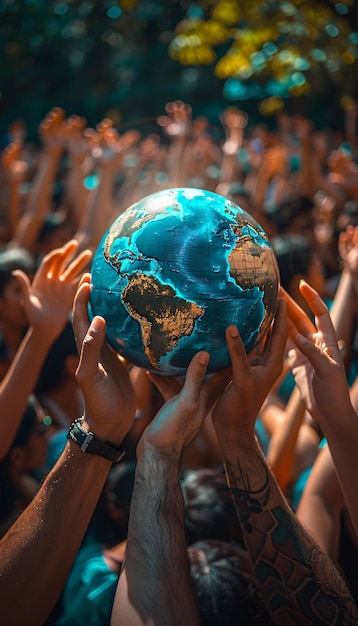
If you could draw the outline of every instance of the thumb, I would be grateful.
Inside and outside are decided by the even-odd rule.
[[[31,283],[29,277],[21,270],[13,270],[12,274],[18,281],[20,286],[21,294],[21,301],[22,305],[26,307],[26,305],[29,300],[29,296]]]
[[[81,387],[88,386],[94,383],[98,374],[100,353],[105,340],[105,336],[106,324],[104,318],[99,316],[95,316],[92,321],[83,340],[80,355],[79,363],[76,372],[76,378]]]
[[[205,377],[210,356],[207,352],[199,351],[192,359],[189,365],[186,375],[183,390],[184,394],[187,395],[197,402],[199,401],[200,393]]]

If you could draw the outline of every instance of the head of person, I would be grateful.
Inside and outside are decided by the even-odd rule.
[[[19,281],[13,274],[13,270],[21,270],[28,275],[31,280],[35,270],[35,262],[31,253],[26,249],[19,247],[13,247],[0,251],[0,322],[13,326],[17,326],[21,329],[26,329],[28,322],[27,318],[21,303],[21,293]]]
[[[188,545],[202,539],[211,538],[241,543],[243,540],[235,509],[224,473],[210,468],[185,470],[181,478],[181,484],[184,500],[184,511],[185,527]]]
[[[60,248],[71,239],[73,232],[71,226],[62,213],[56,211],[47,214],[37,239],[36,252],[37,259],[41,259],[45,255],[55,249]]]
[[[192,580],[194,585],[198,608],[203,626],[270,626],[274,623],[266,609],[263,599],[257,587],[257,583],[250,558],[246,549],[233,543],[210,539],[196,542],[188,548]]]
[[[102,543],[110,547],[126,539],[128,530],[129,516],[132,495],[134,486],[135,477],[136,461],[123,461],[113,466],[110,472],[93,516],[91,527],[95,537]]]
[[[316,245],[315,230],[315,217],[314,212],[315,204],[311,198],[301,195],[296,195],[281,202],[271,209],[267,217],[272,221],[278,234],[296,234],[306,238],[312,245]]]
[[[48,436],[49,425],[43,415],[41,409],[35,398],[31,396],[21,422],[6,457],[0,463],[0,523],[1,527],[10,520],[15,519],[20,510],[22,505],[26,504],[26,492],[23,488],[22,480],[25,475],[34,476],[38,470],[41,474],[45,465],[47,454]]]
[[[50,424],[43,414],[42,410],[35,397],[31,395],[23,417],[5,461],[10,466],[14,467],[18,471],[22,473],[30,473],[43,466],[46,460],[48,440],[48,435]]]
[[[270,241],[276,256],[279,268],[281,285],[291,296],[301,302],[298,286],[301,279],[305,280],[322,295],[325,287],[324,277],[320,257],[317,250],[313,247],[309,240],[302,235],[285,233],[273,236]]]

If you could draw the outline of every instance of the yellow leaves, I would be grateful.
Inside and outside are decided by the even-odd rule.
[[[169,49],[169,53],[172,59],[179,61],[182,65],[204,65],[213,63],[216,59],[216,55],[213,49],[207,45],[199,43],[196,45],[190,45],[189,40],[187,42],[183,42],[180,46],[175,47],[173,42]]]
[[[332,75],[349,66],[354,67],[358,60],[358,42],[353,39],[348,22],[322,1],[306,0],[247,0],[202,0],[200,17],[193,18],[194,13],[179,24],[170,47],[170,56],[185,65],[195,65],[216,63],[215,74],[220,79],[227,80],[231,78],[240,82],[260,76],[260,81],[271,80],[288,95],[302,95],[309,90],[309,72],[321,65]],[[231,42],[231,46],[227,45],[224,52],[220,49],[221,58],[216,61],[216,47]],[[276,102],[269,100],[267,107],[278,106]],[[268,95],[283,95],[278,93],[268,91]],[[344,0],[348,4],[357,0]]]
[[[213,9],[212,14],[213,19],[228,25],[233,26],[237,25],[242,17],[243,17],[240,9],[239,4],[236,0],[224,0],[218,3]]]
[[[228,40],[232,34],[232,31],[223,24],[213,19],[203,20],[195,19],[188,19],[181,22],[176,31],[176,35],[173,40],[172,44],[176,47],[175,40],[182,35],[186,35],[187,39],[186,45],[194,45],[205,44],[215,46],[220,44]]]
[[[169,55],[174,59],[185,65],[212,64],[216,59],[216,54],[212,48],[228,40],[231,35],[231,30],[225,25],[215,20],[211,19],[205,21],[197,19],[189,19],[182,22],[177,29],[176,34],[169,48]]]
[[[215,69],[215,74],[218,78],[225,79],[232,76],[245,77],[249,76],[252,73],[250,60],[240,52],[240,50],[232,48],[222,59],[217,62]]]
[[[271,116],[275,114],[284,108],[284,102],[282,98],[277,97],[273,97],[267,98],[261,101],[258,107],[260,113],[265,116]]]

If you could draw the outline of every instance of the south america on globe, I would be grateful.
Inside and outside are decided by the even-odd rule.
[[[172,375],[184,374],[194,354],[202,349],[210,353],[208,373],[212,373],[230,366],[230,359],[225,339],[225,330],[229,325],[236,324],[247,352],[251,351],[267,333],[276,312],[279,281],[279,273],[275,255],[268,238],[261,226],[244,210],[221,195],[204,190],[192,188],[172,188],[151,194],[128,208],[116,218],[102,238],[93,258],[91,270],[90,315],[102,315],[106,321],[107,343],[132,364],[151,371]]]

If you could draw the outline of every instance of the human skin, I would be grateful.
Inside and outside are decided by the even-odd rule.
[[[0,603],[3,622],[15,626],[37,626],[43,623],[59,597],[85,533],[111,467],[112,463],[103,457],[84,453],[76,443],[69,440],[59,460],[45,479],[38,493],[0,542]],[[135,396],[126,367],[105,343],[105,320],[100,317],[95,317],[88,328],[87,308],[89,293],[89,276],[85,275],[75,298],[73,321],[76,340],[82,347],[76,376],[84,397],[85,404],[84,429],[89,427],[99,440],[109,441],[118,447],[132,425],[135,411]]]
[[[236,327],[230,327],[226,333],[233,369],[233,380],[215,406],[213,413],[213,420],[222,450],[227,479],[234,501],[246,546],[249,551],[259,586],[271,615],[277,624],[313,624],[351,624],[358,620],[358,612],[347,586],[329,558],[315,543],[299,522],[286,501],[256,441],[254,426],[260,407],[281,370],[286,341],[286,304],[281,301],[273,330],[264,354],[249,362]]]

